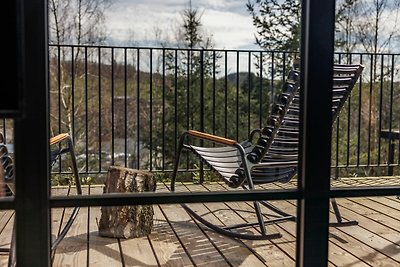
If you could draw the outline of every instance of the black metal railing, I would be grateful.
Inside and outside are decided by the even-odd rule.
[[[165,173],[171,170],[179,136],[185,129],[194,129],[240,140],[247,138],[251,129],[260,128],[265,124],[271,104],[278,93],[287,73],[292,67],[292,62],[298,55],[292,52],[233,50],[214,50],[138,47],[85,46],[49,45],[50,116],[51,135],[68,131],[74,138],[80,171],[89,175],[105,172],[109,165],[117,164],[135,168],[144,168]],[[335,125],[333,131],[332,154],[332,167],[335,175],[376,175],[396,173],[400,158],[400,146],[398,130],[400,126],[400,109],[398,105],[400,93],[399,54],[335,53],[335,61],[339,63],[362,63],[365,67],[361,78]],[[187,156],[180,169],[195,171],[200,167],[195,160]],[[3,120],[2,130],[6,137],[10,136],[8,122]],[[60,161],[58,172],[67,171]]]

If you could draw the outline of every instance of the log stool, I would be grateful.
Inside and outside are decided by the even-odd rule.
[[[153,217],[154,213],[152,205],[136,205],[132,206],[125,206],[111,207],[109,206],[101,207],[101,215],[98,227],[99,227],[99,235],[101,236],[117,238],[129,238],[145,236],[151,233],[153,225]],[[108,172],[103,193],[145,192],[156,190],[156,181],[154,175],[150,172],[132,169],[116,166],[110,166]]]

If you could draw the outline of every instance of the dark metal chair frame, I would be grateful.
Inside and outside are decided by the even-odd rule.
[[[51,166],[53,167],[54,165],[63,154],[69,154],[71,162],[71,167],[74,178],[76,192],[77,196],[82,194],[81,184],[74,149],[73,141],[70,135],[66,133],[63,133],[50,138],[50,144],[51,148],[50,155]],[[4,182],[7,186],[9,190],[9,194],[14,195],[15,191],[14,185],[15,183],[15,177],[14,166],[12,156],[8,151],[7,146],[4,142],[4,138],[0,132],[0,164],[2,164],[4,171]],[[51,245],[52,255],[54,255],[56,248],[68,232],[77,216],[80,208],[75,206],[68,218],[65,218],[65,209],[63,210],[60,221],[60,225],[56,236]],[[10,248],[0,249],[0,252],[9,252],[9,257],[8,266],[15,266],[15,221],[14,223],[14,227],[11,239],[11,244]],[[67,194],[70,194],[71,186],[70,184]]]
[[[283,86],[282,92],[278,97],[274,104],[266,127],[252,131],[248,140],[242,142],[193,130],[189,130],[181,135],[179,142],[171,183],[171,190],[175,191],[176,176],[178,170],[180,155],[184,148],[196,155],[214,171],[231,187],[242,187],[247,190],[254,190],[256,184],[262,184],[274,182],[288,183],[297,173],[298,156],[299,118],[299,82],[300,78],[299,71],[291,70]],[[266,225],[287,221],[295,221],[296,217],[282,211],[266,201],[254,201],[254,207],[258,222],[240,224],[223,227],[209,222],[186,205],[182,204],[183,208],[195,219],[212,229],[221,234],[235,238],[253,240],[273,239],[281,237],[280,233],[267,233]],[[332,123],[335,121],[363,70],[363,65],[344,65],[334,64],[334,68],[332,95]],[[331,198],[331,202],[337,222],[329,224],[334,227],[357,225],[357,221],[343,221],[336,200]],[[218,145],[210,147],[200,147],[184,143],[190,141],[189,137],[209,141]],[[261,209],[260,204],[276,214],[274,218],[265,220]],[[258,225],[260,234],[253,234],[241,233],[239,229],[252,227]],[[259,136],[255,142],[255,135]]]

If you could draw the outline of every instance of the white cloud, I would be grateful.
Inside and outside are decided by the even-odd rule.
[[[249,16],[245,16],[237,13],[222,11],[213,10],[209,10],[204,13],[202,18],[204,27],[212,33],[215,40],[217,44],[218,48],[227,48],[227,49],[247,46],[251,47],[254,42],[253,27],[251,19]]]
[[[119,0],[114,5],[106,14],[108,20],[107,25],[110,32],[110,39],[125,43],[129,42],[133,37],[140,43],[153,40],[155,35],[154,28],[159,28],[167,36],[173,34],[173,29],[175,29],[181,18],[181,12],[188,7],[189,1],[177,0]],[[254,44],[253,29],[250,16],[246,12],[245,2],[241,0],[227,1],[229,0],[192,0],[192,6],[204,12],[202,18],[203,28],[207,33],[212,35],[217,48],[235,49],[236,48],[255,48]]]
[[[198,0],[196,1],[192,0],[192,6],[196,8],[197,7],[204,7],[208,9],[226,10],[230,10],[235,9],[239,7],[243,10],[245,10],[245,6],[246,2],[242,0]]]

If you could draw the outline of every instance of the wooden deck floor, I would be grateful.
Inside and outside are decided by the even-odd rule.
[[[268,227],[269,231],[282,233],[282,238],[268,241],[242,241],[221,236],[192,220],[180,205],[155,205],[154,226],[151,236],[127,240],[99,237],[97,233],[97,221],[100,217],[100,207],[82,208],[67,236],[59,245],[53,258],[53,266],[208,266],[295,266],[296,222],[286,222]],[[372,197],[368,198],[337,199],[344,219],[358,220],[359,225],[339,228],[330,227],[329,252],[329,266],[400,266],[400,199],[393,197]],[[223,203],[191,204],[190,206],[205,216],[208,220],[220,224],[254,221],[254,214],[247,212],[251,207],[250,203],[242,202],[240,203]],[[334,186],[391,185],[400,185],[400,177],[343,179],[334,183]],[[13,217],[12,211],[3,211],[0,215],[0,246],[9,246]],[[225,191],[230,189],[219,183],[201,185],[181,184],[176,188],[180,191],[217,190]],[[294,215],[296,208],[294,201],[272,201],[274,205]],[[53,210],[53,222],[56,226],[62,210]],[[158,184],[157,192],[169,190],[164,184]],[[89,193],[101,193],[102,187],[93,187]],[[6,266],[7,255],[0,257],[2,266]],[[283,186],[278,184],[268,186],[270,188]],[[285,185],[285,187],[294,187],[294,183]],[[90,191],[86,188],[85,193]]]

